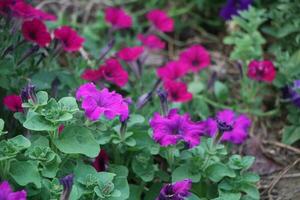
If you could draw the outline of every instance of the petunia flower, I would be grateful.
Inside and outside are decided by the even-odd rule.
[[[3,181],[0,185],[0,200],[26,200],[26,198],[27,194],[25,190],[17,191],[19,192],[14,192],[7,181]]]
[[[116,116],[120,116],[120,120],[123,121],[127,119],[129,114],[128,104],[126,99],[125,99],[119,94],[114,91],[110,93],[107,88],[100,90],[99,91],[93,83],[88,83],[79,87],[76,93],[76,97],[78,100],[82,100],[82,107],[85,111],[87,118],[93,121],[97,120],[103,115],[110,120],[114,119]]]
[[[239,15],[238,14],[239,11],[247,10],[251,4],[252,4],[253,0],[227,0],[227,2],[222,8],[220,12],[220,16],[225,20],[231,20],[233,16]]]
[[[199,45],[194,45],[192,46],[180,53],[180,61],[187,64],[190,71],[195,72],[197,72],[203,69],[204,68],[209,66],[211,62],[209,53],[203,46]]]
[[[18,2],[10,6],[10,8],[14,16],[21,18],[25,20],[36,19],[50,21],[54,21],[57,19],[56,16],[50,14],[43,11],[39,9],[35,8],[29,4],[23,1],[18,1]]]
[[[4,16],[10,15],[11,13],[11,7],[15,4],[19,2],[23,2],[23,0],[1,0],[0,3],[0,14]]]
[[[212,137],[216,135],[219,131],[221,135],[222,133],[221,140],[222,141],[227,141],[236,144],[240,144],[244,142],[248,136],[248,131],[251,125],[251,120],[245,115],[237,115],[231,110],[224,110],[219,112],[218,111],[216,119],[209,118],[206,122],[205,127],[206,125],[206,135],[208,135]]]
[[[15,112],[23,112],[22,104],[22,100],[20,96],[16,95],[8,95],[10,96],[5,96],[3,100],[3,103],[10,111]]]
[[[155,28],[163,32],[172,32],[174,29],[174,20],[168,16],[166,12],[158,9],[154,9],[147,13],[146,17],[152,24]]]
[[[283,90],[283,98],[292,102],[293,102],[293,104],[299,108],[300,108],[300,80],[295,80],[292,85],[284,87]]]
[[[189,179],[184,179],[186,180],[179,181],[172,184],[168,184],[164,185],[160,192],[159,196],[155,199],[158,200],[183,200],[190,195],[189,190],[191,190],[192,185],[192,181]]]
[[[93,163],[93,167],[95,168],[97,172],[106,171],[108,167],[109,158],[105,150],[103,149],[101,149],[98,155],[95,159]]]
[[[103,66],[100,66],[99,70],[103,78],[107,81],[115,84],[120,87],[123,87],[128,81],[128,73],[123,69],[121,65],[117,59],[112,58],[107,60]]]
[[[64,177],[59,180],[60,184],[64,185],[63,186],[63,191],[60,197],[61,200],[68,200],[70,196],[72,189],[74,180],[74,176],[75,175],[72,174],[68,175]]]
[[[155,113],[153,117],[150,121],[150,125],[153,131],[153,139],[162,146],[167,147],[165,146],[176,145],[180,141],[184,141],[191,148],[198,145],[200,142],[200,137],[203,131],[203,125],[199,123],[192,122],[188,114],[180,115],[177,113],[177,109],[173,109],[169,111],[168,116],[162,116],[158,113]]]
[[[132,25],[132,17],[125,12],[122,8],[118,7],[109,7],[105,9],[105,21],[110,24],[114,27],[120,29],[126,28],[130,28]]]
[[[66,26],[62,26],[62,27],[55,29],[54,34],[56,39],[60,40],[62,43],[63,49],[68,52],[70,52],[79,51],[79,50],[82,46],[85,40],[84,38],[79,35],[78,34],[77,32],[70,27]]]
[[[164,66],[157,69],[157,73],[158,77],[160,77],[163,81],[174,80],[174,81],[182,77],[188,72],[188,68],[187,64],[179,61],[170,61]]]
[[[81,76],[82,79],[89,81],[96,82],[102,79],[102,72],[98,69],[86,69]]]
[[[171,81],[167,81],[164,83],[164,87],[168,94],[168,97],[170,101],[177,102],[186,102],[191,100],[193,96],[192,93],[188,92],[186,83],[181,82]]]
[[[36,19],[32,19],[34,20],[23,22],[22,27],[22,33],[24,38],[29,41],[37,44],[41,47],[44,47],[50,44],[51,40],[51,36],[47,29],[46,25],[40,20]]]
[[[149,49],[154,50],[164,49],[166,45],[165,42],[164,42],[157,36],[153,34],[146,35],[138,34],[138,37],[137,35],[138,40],[140,40],[143,45]]]
[[[120,50],[117,54],[118,57],[123,60],[127,62],[132,62],[137,60],[144,51],[144,47],[140,46],[137,46],[133,47],[126,47]]]
[[[276,73],[275,67],[271,61],[266,60],[260,61],[254,60],[250,62],[248,66],[248,70],[247,74],[249,78],[254,80],[261,81],[265,82],[270,83],[275,79]]]

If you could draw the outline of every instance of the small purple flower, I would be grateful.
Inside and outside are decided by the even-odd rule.
[[[97,120],[101,117],[102,113],[107,119],[111,120],[115,118],[116,116],[120,116],[121,121],[127,120],[129,113],[128,104],[126,99],[125,99],[119,94],[114,91],[110,92],[107,88],[100,90],[99,91],[93,83],[88,83],[83,85],[78,89],[76,93],[76,97],[78,100],[82,100],[82,107],[85,111],[87,118],[93,121]]]
[[[203,123],[198,123],[192,122],[188,114],[180,115],[177,113],[177,109],[173,109],[169,111],[168,116],[161,116],[159,113],[155,113],[153,117],[150,121],[150,125],[153,131],[153,139],[162,146],[176,145],[180,141],[182,140],[188,144],[190,148],[197,146],[200,142],[200,137],[204,130]]]
[[[291,86],[288,86],[283,89],[283,97],[288,100],[294,103],[294,105],[300,108],[300,80],[295,80]]]
[[[61,198],[59,199],[64,200],[68,200],[71,192],[72,190],[73,183],[74,177],[74,176],[75,175],[72,174],[68,175],[60,179],[60,184],[64,185],[63,186],[63,193],[61,194]]]
[[[206,135],[208,135],[212,137],[216,135],[219,131],[221,135],[222,133],[221,140],[222,141],[226,141],[231,142],[235,144],[240,144],[247,138],[248,134],[248,129],[250,128],[251,124],[251,120],[245,115],[237,115],[231,110],[224,110],[219,112],[218,113],[216,119],[214,119],[210,118],[206,120]]]
[[[239,10],[240,11],[247,10],[251,4],[252,4],[253,0],[227,0],[227,2],[222,8],[220,12],[220,16],[225,20],[231,20],[233,16],[238,15]]]
[[[189,179],[184,179],[186,180],[179,181],[172,184],[166,184],[161,190],[159,196],[155,199],[158,200],[183,200],[190,195],[189,190],[190,190],[192,185],[192,181]]]
[[[26,200],[26,196],[27,194],[25,190],[17,191],[19,192],[14,192],[7,181],[3,181],[0,185],[0,200]]]

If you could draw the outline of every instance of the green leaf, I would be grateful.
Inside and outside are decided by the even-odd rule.
[[[131,200],[139,200],[141,199],[141,195],[143,191],[143,188],[141,186],[130,184],[130,195],[128,199]]]
[[[201,177],[201,175],[200,173],[194,174],[190,171],[190,168],[188,164],[185,164],[175,169],[172,173],[172,182],[180,181],[187,178],[191,179],[194,182],[199,182]]]
[[[210,165],[206,170],[206,171],[208,178],[214,182],[218,182],[222,180],[223,178],[227,176],[230,177],[235,177],[236,175],[233,170],[229,168],[225,165],[221,163],[217,163]]]
[[[156,184],[152,184],[152,185],[149,189],[145,194],[145,196],[144,200],[152,200],[156,199],[159,194],[160,191],[163,186],[163,184],[161,183],[154,183]]]
[[[127,123],[127,126],[130,127],[131,127],[137,124],[141,124],[144,123],[145,119],[142,115],[141,115],[134,114],[130,115],[130,117]]]
[[[41,188],[41,178],[38,170],[38,166],[36,162],[26,161],[20,161],[14,160],[11,164],[10,169],[10,173],[12,177],[18,184],[22,186],[26,186],[28,184],[33,183],[37,188]]]
[[[282,142],[286,144],[290,144],[289,145],[294,143],[300,139],[300,127],[294,126],[286,126],[283,131],[283,133]]]
[[[241,196],[241,193],[233,193],[225,192],[221,192],[219,197],[212,200],[240,200]]]
[[[201,200],[198,196],[192,193],[185,199],[188,200]],[[229,199],[228,198],[228,200],[229,200]],[[230,200],[231,200],[231,199],[230,198]]]
[[[255,183],[259,181],[260,179],[260,178],[257,174],[250,172],[245,172],[242,176],[242,180],[249,183]]]
[[[132,166],[133,172],[145,182],[149,182],[153,180],[155,172],[152,158],[149,154],[150,153],[142,152],[135,156],[132,162]]]
[[[31,145],[31,144],[30,140],[29,140],[22,135],[19,135],[11,139],[9,139],[9,142],[12,143],[17,150],[17,151],[21,151],[30,147]]]
[[[127,181],[128,171],[128,169],[124,166],[115,165],[111,164],[109,168],[109,172],[116,174],[116,176],[114,180],[115,189],[119,190],[121,192],[121,196],[119,197],[111,197],[110,200],[123,200],[128,199],[129,195],[129,185]]]
[[[244,183],[240,185],[240,190],[244,192],[252,198],[256,200],[258,200],[260,198],[258,188],[257,190],[256,186],[253,184]]]
[[[77,126],[71,126],[64,128],[64,129],[62,133],[61,133],[59,138],[54,140],[53,142],[60,151],[67,154],[82,154],[87,156],[93,158],[97,156],[100,150],[100,146],[99,145],[94,138],[89,129],[83,127]]]
[[[4,128],[4,122],[0,117],[0,132],[2,132]]]
[[[188,87],[188,91],[189,91],[195,95],[201,93],[205,88],[205,86],[202,82],[198,81],[194,81],[190,83],[189,83]]]
[[[30,130],[39,131],[53,131],[57,129],[57,126],[54,125],[48,121],[42,116],[36,113],[32,112],[28,112],[26,120],[23,124],[24,127]]]
[[[75,112],[79,110],[78,107],[76,100],[74,97],[64,97],[58,101],[59,106],[60,105],[62,110],[65,110],[71,112]]]
[[[38,91],[36,95],[37,97],[37,103],[40,105],[46,105],[48,101],[48,93],[44,91],[39,91],[39,93]]]
[[[229,91],[227,86],[223,83],[219,81],[216,81],[214,85],[214,93],[218,100],[222,101],[226,101],[228,99]]]

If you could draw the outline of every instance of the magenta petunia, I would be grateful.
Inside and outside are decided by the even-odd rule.
[[[1,0],[0,3],[0,14],[6,16],[11,14],[11,7],[15,5],[15,4],[19,2],[23,2],[23,0]]]
[[[211,61],[210,58],[210,56],[208,52],[203,46],[199,45],[194,45],[192,46],[180,53],[180,60],[188,65],[190,71],[195,72],[197,72],[204,68],[209,66]]]
[[[119,7],[109,7],[105,9],[105,21],[113,26],[113,27],[121,29],[124,28],[130,28],[132,25],[132,17],[125,12],[126,11]]]
[[[22,27],[22,33],[24,38],[29,41],[37,44],[41,47],[44,47],[50,44],[51,40],[51,36],[47,29],[46,25],[40,20],[36,19],[32,19],[34,20],[23,22]]]
[[[93,83],[88,83],[79,87],[76,93],[76,99],[82,99],[82,107],[85,111],[87,118],[93,121],[97,120],[103,115],[110,120],[114,119],[116,116],[120,116],[121,122],[127,119],[129,114],[129,110],[127,101],[119,94],[115,92],[109,92],[107,88],[100,90],[99,91]]]
[[[166,12],[162,10],[156,9],[154,9],[147,13],[146,17],[152,24],[155,28],[163,32],[172,32],[174,29],[174,20],[168,16]]]
[[[19,192],[14,192],[7,181],[3,181],[0,185],[0,200],[26,200],[26,198],[27,194],[25,190],[17,191]]]
[[[260,61],[254,60],[250,62],[248,66],[248,73],[247,73],[249,78],[254,80],[261,81],[265,82],[270,83],[275,79],[276,75],[276,71],[274,66],[272,62],[267,60]]]
[[[18,2],[10,6],[10,8],[14,16],[27,20],[34,19],[44,20],[49,21],[54,21],[57,19],[56,16],[50,14],[43,11],[39,9],[35,8],[29,4],[23,1],[18,1]]]
[[[158,200],[183,200],[190,195],[190,191],[192,186],[192,182],[191,179],[184,179],[186,180],[178,181],[172,184],[168,184],[164,185],[160,192],[159,196],[155,199]]]
[[[251,120],[245,115],[239,115],[235,114],[232,110],[224,110],[219,112],[218,111],[216,119],[209,118],[206,122],[206,129],[205,133],[210,136],[213,137],[219,130],[222,134],[221,140],[231,142],[235,144],[240,144],[244,142],[247,138],[248,136],[248,131],[251,125]]]
[[[108,167],[109,160],[109,156],[108,155],[104,149],[101,149],[98,155],[95,159],[93,163],[93,167],[95,168],[97,172],[106,171]]]
[[[89,81],[96,82],[102,79],[102,72],[98,69],[86,69],[81,76],[82,79]]]
[[[191,100],[193,96],[187,89],[187,85],[186,84],[182,82],[171,81],[167,81],[165,82],[164,83],[164,87],[168,94],[168,97],[170,101],[177,102],[186,102]]]
[[[153,139],[162,146],[176,145],[179,141],[183,141],[187,143],[189,147],[197,146],[200,142],[200,137],[203,131],[203,127],[202,123],[198,123],[192,122],[188,114],[183,115],[179,115],[176,109],[169,110],[168,116],[162,116],[158,113],[155,113],[153,117],[150,121],[150,125],[153,131]]]
[[[139,39],[144,46],[150,49],[154,49],[152,50],[159,49],[157,50],[161,49],[164,49],[166,45],[164,41],[163,41],[157,36],[153,34],[146,35],[138,34],[137,38]]]
[[[22,100],[20,96],[18,95],[8,95],[10,96],[5,96],[3,100],[3,103],[10,111],[15,112],[23,112],[22,104]]]
[[[118,57],[123,60],[127,62],[132,62],[137,60],[141,55],[144,51],[144,47],[140,46],[135,46],[133,47],[126,47],[120,50],[117,54]]]
[[[123,69],[121,65],[117,59],[112,58],[107,60],[106,60],[105,64],[99,68],[103,78],[107,81],[115,84],[120,87],[123,87],[128,81],[128,73]]]
[[[158,77],[160,77],[163,81],[174,80],[174,81],[184,76],[188,71],[188,67],[185,63],[178,61],[171,61],[162,67],[157,69],[157,73]]]
[[[55,29],[54,34],[56,39],[60,40],[62,43],[63,49],[68,52],[70,52],[79,51],[79,50],[82,46],[85,40],[84,38],[80,36],[77,32],[70,27],[66,26],[62,26],[62,27]]]

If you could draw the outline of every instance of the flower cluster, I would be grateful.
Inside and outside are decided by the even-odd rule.
[[[99,91],[93,83],[86,83],[78,88],[76,95],[77,100],[82,100],[82,107],[85,111],[86,117],[93,121],[98,120],[103,114],[107,119],[111,120],[115,118],[116,116],[120,116],[120,120],[123,121],[127,119],[129,114],[129,110],[127,101],[119,94],[115,92],[111,92],[106,88]]]

